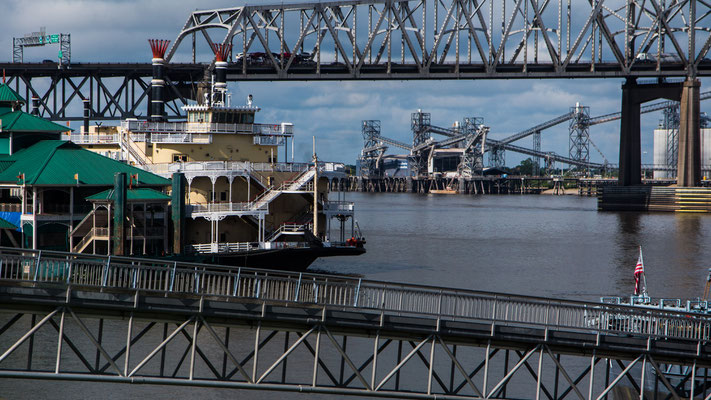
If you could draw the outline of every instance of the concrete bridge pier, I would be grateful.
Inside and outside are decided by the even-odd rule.
[[[657,99],[662,98],[681,102],[680,117],[678,167],[678,185],[689,187],[698,186],[701,179],[700,140],[700,82],[696,79],[690,78],[681,83],[670,83],[638,84],[635,78],[629,77],[622,87],[619,174],[618,182],[620,186],[632,186],[641,184],[641,165],[640,122],[641,104]]]
[[[628,78],[622,88],[621,124],[620,133],[619,170],[618,182],[620,186],[629,186],[641,184],[641,155],[640,132],[640,107],[641,103],[637,98],[637,83],[635,78]]]
[[[688,79],[683,84],[680,106],[680,126],[678,136],[678,154],[677,185],[687,187],[699,186],[701,179],[701,149],[700,126],[700,81],[696,79]]]

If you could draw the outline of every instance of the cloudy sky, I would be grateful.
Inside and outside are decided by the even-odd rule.
[[[251,93],[262,110],[258,117],[259,122],[293,122],[296,130],[296,161],[307,159],[311,151],[311,135],[316,137],[318,154],[321,159],[353,163],[362,146],[360,128],[362,119],[382,120],[382,135],[408,142],[412,140],[409,125],[410,114],[418,109],[432,113],[432,124],[450,127],[454,121],[470,116],[483,117],[486,125],[491,127],[490,138],[502,138],[565,113],[578,102],[591,108],[591,117],[619,111],[622,79],[600,80],[513,80],[308,82],[231,83],[234,101],[240,101]],[[242,1],[195,1],[67,0],[4,0],[5,19],[0,27],[0,60],[12,60],[12,37],[39,30],[44,25],[48,33],[71,33],[73,62],[115,61],[150,62],[150,51],[146,39],[151,38],[175,39],[192,10],[228,7],[243,5]],[[611,163],[618,163],[619,121],[591,127],[591,138]],[[542,132],[542,150],[568,155],[568,123]],[[652,163],[652,132],[662,116],[660,112],[643,115],[643,162]],[[39,61],[56,56],[56,48],[29,48],[25,53],[25,61]],[[508,165],[516,165],[522,158],[509,152],[506,157]],[[602,156],[591,148],[591,160],[602,161]],[[531,148],[531,137],[516,143]],[[711,81],[703,80],[702,91],[709,90]],[[710,107],[702,102],[702,112]],[[269,2],[251,0],[250,4]]]

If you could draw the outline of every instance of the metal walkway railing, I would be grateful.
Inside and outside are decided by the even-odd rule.
[[[701,314],[588,302],[552,299],[408,284],[400,284],[337,276],[218,266],[133,258],[0,248],[0,281],[41,282],[100,289],[111,288],[166,293],[234,297],[289,303],[293,302],[314,304],[327,308],[377,310],[386,314],[434,317],[447,320],[487,322],[498,325],[504,324],[597,333],[630,334],[643,337],[706,340],[711,339],[711,316]]]

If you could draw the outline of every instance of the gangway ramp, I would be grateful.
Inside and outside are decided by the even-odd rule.
[[[622,381],[642,387],[649,374],[658,378],[660,390],[685,397],[692,386],[698,395],[709,387],[704,370],[711,365],[711,317],[699,314],[605,304],[367,280],[359,278],[226,267],[161,260],[99,256],[2,248],[0,252],[0,377],[178,385],[406,398],[482,398],[531,397],[534,392],[552,398],[602,398]],[[664,374],[668,366],[684,367],[687,373],[676,379]],[[622,367],[616,372],[605,367],[613,363]],[[637,367],[648,373],[632,373]]]

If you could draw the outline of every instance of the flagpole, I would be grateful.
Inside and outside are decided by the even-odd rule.
[[[643,279],[643,288],[642,292],[643,296],[647,296],[646,276],[646,272],[645,274],[644,269],[643,256],[641,246],[640,247],[640,259],[642,263],[643,269],[642,275]]]

